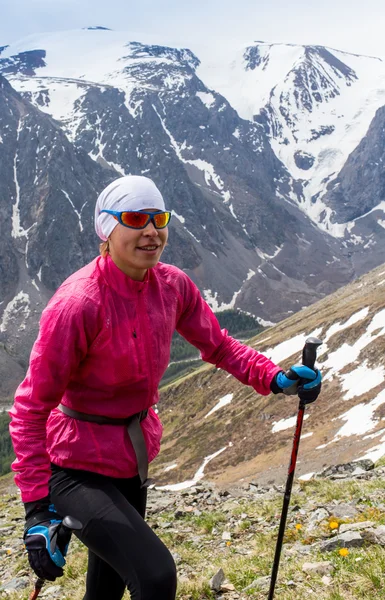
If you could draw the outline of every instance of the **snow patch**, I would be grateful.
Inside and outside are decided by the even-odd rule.
[[[180,483],[157,487],[157,489],[169,491],[178,491],[189,488],[193,486],[204,477],[204,470],[208,463],[214,459],[227,449],[231,445],[229,444],[216,452],[206,457],[203,462],[201,466],[194,475],[193,479],[184,481]]]
[[[317,337],[322,333],[322,328],[317,328],[312,332],[308,334],[303,333],[296,336],[277,345],[276,347],[267,349],[264,353],[264,355],[277,364],[302,350],[305,344],[307,338],[311,336]]]
[[[380,385],[385,379],[385,369],[381,366],[372,369],[368,367],[368,361],[366,360],[358,367],[349,373],[341,375],[340,376],[342,383],[342,389],[347,393],[343,396],[344,400],[348,400],[354,397],[359,396]]]
[[[205,415],[205,419],[211,415],[215,412],[219,410],[223,407],[231,403],[234,394],[230,393],[221,398],[220,399],[216,405]]]
[[[338,431],[331,441],[317,448],[322,448],[339,440],[344,437],[349,437],[353,435],[362,435],[366,434],[375,428],[379,421],[379,419],[374,417],[374,413],[378,407],[385,403],[385,390],[382,390],[373,400],[366,404],[361,403],[353,407],[337,418],[346,422]]]
[[[62,189],[61,191],[65,196],[71,205],[74,211],[78,218],[79,222],[79,226],[81,233],[83,230],[83,226],[81,220],[81,212],[78,211],[72,201],[69,195],[66,191]]]
[[[312,479],[314,477],[315,473],[316,472],[312,472],[305,474],[298,477],[299,480],[302,481],[308,481]]]
[[[228,203],[231,197],[230,191],[224,189],[224,183],[219,175],[217,175],[212,164],[202,159],[185,159],[182,154],[183,145],[179,146],[179,145],[167,127],[164,120],[159,113],[154,104],[152,106],[160,121],[163,129],[169,138],[171,146],[174,150],[179,160],[185,164],[189,164],[195,167],[199,170],[203,172],[206,184],[210,188],[212,183],[217,188],[225,203]]]
[[[274,433],[285,430],[289,429],[295,426],[297,421],[297,415],[294,416],[286,419],[281,419],[281,420],[277,422],[273,422],[272,433]],[[304,420],[306,420],[310,416],[307,414],[304,415]]]
[[[174,216],[183,224],[185,223],[185,219],[184,217],[179,215],[173,210],[172,209],[171,214]]]
[[[385,309],[384,309],[375,314],[367,329],[357,341],[352,345],[345,343],[340,346],[336,351],[330,353],[328,357],[324,362],[320,362],[320,368],[328,371],[324,378],[325,379],[331,379],[334,375],[338,375],[341,370],[348,365],[356,361],[359,357],[361,350],[363,349],[379,337],[385,334]]]
[[[2,316],[2,320],[0,324],[0,332],[5,332],[10,323],[20,317],[22,318],[22,323],[18,326],[20,330],[24,330],[26,326],[26,322],[30,314],[30,302],[29,295],[21,291],[7,304]]]
[[[164,469],[164,472],[167,472],[174,469],[178,467],[177,463],[173,463],[175,464],[172,464],[168,466]]]
[[[215,98],[213,94],[209,92],[197,92],[196,95],[209,110],[215,103]]]

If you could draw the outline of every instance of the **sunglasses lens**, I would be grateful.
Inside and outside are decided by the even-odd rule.
[[[140,212],[122,212],[121,215],[122,222],[127,226],[133,228],[144,228],[148,224],[149,218],[147,214]]]
[[[171,214],[170,212],[164,212],[160,213],[153,214],[153,218],[155,223],[156,228],[161,229],[165,227],[166,227],[169,222]]]

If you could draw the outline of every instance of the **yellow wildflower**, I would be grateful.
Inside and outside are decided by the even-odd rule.
[[[339,551],[340,556],[344,557],[348,555],[349,554],[349,550],[346,548],[341,548]]]
[[[330,529],[335,530],[333,529],[338,529],[339,525],[337,521],[331,521],[329,524]]]
[[[301,530],[303,526],[301,525],[303,524],[297,523],[295,526],[296,530]]]

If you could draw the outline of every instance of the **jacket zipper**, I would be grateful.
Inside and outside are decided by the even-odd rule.
[[[149,396],[152,400],[154,394],[153,391],[152,363],[152,358],[150,348],[148,342],[148,316],[145,310],[145,304],[143,296],[143,293],[139,293],[139,298],[140,314],[145,322],[142,332],[142,341],[144,345],[144,352],[146,357],[147,375],[148,380],[149,384],[148,386]]]

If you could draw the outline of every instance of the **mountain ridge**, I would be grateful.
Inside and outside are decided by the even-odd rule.
[[[0,338],[5,345],[4,363],[15,362],[17,373],[25,367],[41,308],[70,271],[80,267],[97,253],[97,240],[93,232],[91,208],[104,184],[117,176],[132,173],[150,176],[161,190],[173,215],[170,228],[170,242],[162,259],[182,267],[201,289],[203,296],[214,310],[237,308],[254,314],[261,324],[274,323],[308,305],[381,262],[385,242],[381,216],[384,211],[381,198],[369,215],[363,216],[358,185],[354,199],[348,198],[354,221],[341,224],[340,215],[344,215],[344,196],[313,196],[308,181],[293,178],[274,150],[274,144],[262,123],[241,118],[231,102],[201,77],[201,59],[189,50],[128,41],[125,34],[93,30],[37,36],[6,48],[0,56],[0,72],[5,70],[14,90],[1,86],[4,99],[0,116],[0,138],[10,142],[0,144],[8,269],[1,273]],[[381,132],[381,121],[366,135],[366,151],[359,160],[373,162]],[[45,53],[43,66],[36,67],[31,77],[19,72],[34,66],[36,48]],[[302,149],[295,159],[305,168],[313,158]],[[381,179],[381,164],[371,166],[374,182]],[[325,175],[324,189],[334,189],[330,173]],[[351,175],[341,171],[341,190],[350,188],[342,179]],[[100,61],[95,60],[95,44],[101,44]],[[54,172],[53,156],[61,172]],[[311,143],[321,143],[325,132]],[[333,224],[327,231],[320,221]],[[300,171],[311,176],[312,167]],[[292,65],[293,55],[284,59]],[[303,50],[291,47],[295,55]],[[30,52],[31,64],[24,58]],[[294,87],[290,92],[293,97],[298,90]]]

